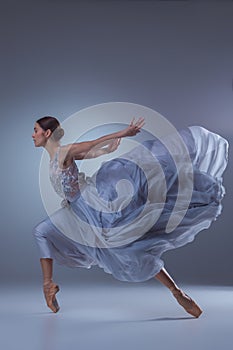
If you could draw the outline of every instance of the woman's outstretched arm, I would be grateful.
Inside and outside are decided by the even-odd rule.
[[[108,141],[115,139],[120,139],[123,137],[129,137],[134,136],[141,131],[140,130],[144,124],[144,118],[140,118],[136,121],[133,119],[127,128],[117,132],[106,135],[91,141],[76,143],[67,146],[64,150],[66,153],[65,161],[72,159],[82,159],[89,155],[89,159],[91,156],[91,150],[93,150],[93,155],[96,154],[95,157],[100,155],[104,152],[106,153],[103,147],[105,142],[109,143]],[[100,147],[98,151],[98,146]],[[102,152],[101,150],[102,147]]]

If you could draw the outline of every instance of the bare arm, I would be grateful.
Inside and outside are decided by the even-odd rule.
[[[119,132],[111,133],[91,141],[76,143],[65,146],[67,147],[66,152],[67,150],[66,157],[66,161],[68,162],[72,159],[94,158],[99,156],[105,152],[104,148],[101,149],[107,141],[107,145],[111,139],[119,139],[123,137],[134,136],[138,133],[144,124],[144,118],[140,118],[136,121],[133,119],[129,125],[129,126]],[[97,147],[100,146],[100,148]]]
[[[88,152],[84,152],[79,154],[79,158],[75,158],[76,160],[85,159],[96,158],[102,155],[107,154],[108,154],[115,151],[118,147],[121,139],[111,139],[113,140],[105,141],[102,145],[102,143],[98,145],[93,148]]]

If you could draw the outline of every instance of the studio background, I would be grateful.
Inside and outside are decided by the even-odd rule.
[[[31,137],[35,120],[44,115],[55,115],[61,122],[72,114],[84,108],[97,104],[118,101],[136,103],[156,110],[169,120],[177,129],[192,125],[201,125],[227,138],[231,144],[233,137],[232,102],[233,52],[233,3],[229,1],[78,1],[66,0],[22,1],[1,2],[0,20],[1,36],[1,161],[1,244],[0,267],[1,283],[22,282],[40,282],[41,275],[36,244],[32,235],[32,228],[47,216],[41,200],[39,185],[39,165],[43,149],[35,149]],[[201,232],[194,242],[182,248],[164,254],[165,266],[177,280],[184,283],[232,285],[232,253],[233,239],[231,218],[232,196],[231,184],[232,158],[230,147],[229,163],[224,179],[227,194],[223,200],[223,213],[209,229]],[[90,270],[72,269],[55,265],[55,274],[60,280],[76,283],[93,281],[97,283],[104,281],[119,284],[97,267]]]

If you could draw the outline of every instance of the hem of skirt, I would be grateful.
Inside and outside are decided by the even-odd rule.
[[[99,267],[103,269],[105,273],[111,274],[115,279],[120,281],[123,282],[129,282],[136,283],[145,282],[153,278],[160,272],[163,267],[164,269],[164,263],[161,259],[159,264],[158,262],[154,267],[154,269],[150,271],[150,273],[145,276],[135,277],[137,276],[130,276],[130,272],[128,275],[123,276],[119,276],[113,273],[115,272],[113,271],[108,270],[104,267],[106,266],[102,266],[98,265]],[[140,270],[140,265],[139,268]]]

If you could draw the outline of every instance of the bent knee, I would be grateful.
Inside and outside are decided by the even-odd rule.
[[[34,227],[32,231],[33,234],[36,238],[41,237],[47,237],[52,230],[51,229],[51,228],[46,220],[45,220],[41,222]]]

